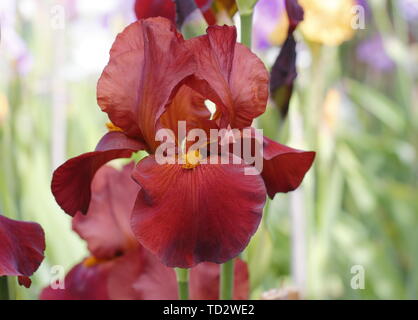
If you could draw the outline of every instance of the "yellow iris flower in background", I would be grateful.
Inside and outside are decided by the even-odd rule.
[[[273,32],[268,36],[269,42],[273,45],[281,45],[283,44],[287,37],[289,24],[289,20],[286,12],[284,11],[283,11],[280,16],[279,20]]]
[[[354,18],[352,9],[356,4],[356,0],[299,0],[299,4],[304,8],[305,13],[304,20],[300,25],[300,29],[306,38],[310,41],[320,43],[326,45],[336,46],[352,38],[355,31],[352,25],[353,18]]]

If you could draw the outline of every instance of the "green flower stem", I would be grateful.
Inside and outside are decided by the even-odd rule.
[[[220,288],[220,300],[233,300],[234,269],[234,259],[231,260],[221,265]],[[240,12],[241,26],[241,43],[251,49],[252,43],[252,32],[253,14],[252,10],[244,10]]]
[[[0,300],[9,300],[9,295],[8,280],[6,276],[0,276]]]
[[[252,33],[253,13],[251,12],[240,13],[241,25],[241,43],[251,49],[252,43]]]
[[[223,300],[232,300],[233,298],[233,294],[234,272],[234,259],[231,259],[231,260],[221,265],[220,289],[220,299]]]
[[[189,270],[187,269],[179,268],[175,268],[176,273],[177,277],[178,288],[179,298],[181,300],[188,300],[189,296],[189,290],[188,286],[189,282]]]

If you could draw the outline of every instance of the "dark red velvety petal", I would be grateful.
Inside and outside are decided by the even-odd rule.
[[[32,283],[31,279],[29,277],[23,276],[18,276],[18,281],[19,285],[26,287],[26,288],[30,288],[30,287]]]
[[[31,282],[29,278],[38,268],[44,258],[45,242],[44,232],[40,225],[36,223],[13,220],[0,215],[0,276],[19,276],[19,284],[29,287]]]
[[[83,215],[79,213],[73,218],[73,229],[87,242],[90,252],[96,257],[100,259],[109,259],[119,255],[133,247],[137,247],[137,241],[132,232],[130,225],[130,218],[134,203],[140,187],[131,179],[131,173],[134,167],[133,162],[123,167],[120,171],[114,168],[108,166],[104,166],[98,170],[91,185],[91,191],[92,195],[87,215]]]
[[[268,73],[262,61],[247,48],[240,44],[236,43],[236,27],[222,26],[214,26],[208,28],[206,35],[190,39],[185,42],[195,54],[198,65],[197,71],[190,85],[204,96],[211,100],[216,104],[221,117],[219,121],[222,127],[229,124],[234,128],[243,128],[251,125],[253,119],[265,112],[268,96]]]
[[[138,19],[143,19],[153,17],[164,17],[171,20],[175,24],[175,3],[171,0],[135,0],[135,14]]]
[[[128,138],[126,135],[120,132],[108,132],[101,140],[96,148],[96,151],[83,154],[67,161],[54,171],[51,186],[52,192],[57,202],[66,213],[73,216],[79,211],[86,213],[89,206],[91,194],[90,188],[91,182],[97,170],[106,163],[111,160],[119,158],[129,158],[133,153],[146,147],[142,142]]]
[[[142,249],[137,248],[127,252],[122,256],[111,260],[103,261],[98,260],[96,264],[90,265],[85,262],[90,258],[72,268],[65,278],[65,289],[54,289],[50,286],[46,288],[41,292],[40,299],[45,300],[132,300],[141,299],[140,295],[134,287],[134,283],[140,276],[143,271],[143,266]]]
[[[141,160],[134,171],[133,176],[142,188],[138,195],[132,217],[132,227],[137,238],[143,245],[160,258],[165,265],[173,267],[191,267],[202,261],[222,263],[236,256],[245,248],[258,226],[265,201],[265,187],[260,175],[245,175],[244,170],[247,166],[243,164],[221,164],[217,155],[207,160],[220,164],[201,164],[193,169],[186,169],[178,164],[158,164],[153,155]]]
[[[264,147],[263,145],[264,156],[262,176],[266,185],[268,194],[271,199],[277,192],[287,192],[295,190],[301,183],[306,173],[311,167],[315,157],[315,152],[298,150],[286,146],[278,143],[264,136]]]
[[[178,299],[178,289],[174,269],[166,267],[153,255],[142,247],[138,247],[127,252],[122,256],[116,259],[99,263],[88,267],[84,262],[77,265],[65,276],[65,290],[48,287],[43,290],[40,296],[42,300],[155,300],[169,300]],[[212,263],[201,263],[190,270],[190,299],[199,300],[212,300],[219,299],[219,287],[220,265]],[[248,269],[246,263],[236,258],[234,280],[234,299],[247,299],[249,292],[249,284]]]
[[[110,59],[99,80],[97,90],[98,105],[106,112],[113,123],[129,135],[137,136],[140,131],[139,137],[143,138],[150,150],[154,151],[158,144],[155,140],[156,125],[159,118],[165,110],[166,105],[182,81],[193,73],[195,69],[195,64],[193,55],[184,44],[185,40],[176,30],[174,26],[169,20],[162,18],[151,18],[138,21],[128,26],[116,39],[110,52]]]
[[[60,289],[58,288],[54,289],[50,286],[47,287],[41,292],[40,297],[41,300],[109,300],[108,291],[108,275],[114,263],[113,260],[105,263],[100,263],[93,266],[87,266],[82,263],[75,265],[66,276],[64,281],[65,285],[65,289]]]
[[[171,300],[178,299],[178,289],[174,270],[165,266],[152,254],[143,248],[137,249],[139,250],[134,250],[119,259],[114,265],[109,275],[109,295],[111,299],[120,300]],[[198,265],[190,269],[190,299],[197,300],[214,300],[219,299],[219,290],[220,264],[206,262]],[[246,263],[236,258],[234,280],[234,299],[248,299],[249,289],[249,284],[248,269]]]

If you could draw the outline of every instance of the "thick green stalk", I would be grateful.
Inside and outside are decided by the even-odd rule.
[[[251,12],[240,13],[241,25],[241,43],[251,49],[252,41],[252,31],[253,13]]]
[[[8,281],[8,280],[6,276],[1,276],[0,279],[0,300],[9,300],[10,296],[9,298]]]
[[[234,259],[231,259],[231,260],[221,265],[220,289],[220,299],[223,300],[232,300],[233,298],[233,294],[234,272]]]
[[[233,300],[234,269],[234,259],[231,260],[221,265],[220,288],[220,299],[225,300]],[[252,31],[253,13],[252,9],[244,10],[240,10],[241,28],[241,43],[251,49],[252,41]]]
[[[188,300],[189,296],[189,290],[188,286],[189,282],[189,270],[187,269],[179,268],[175,268],[177,277],[178,288],[179,298],[181,300]]]

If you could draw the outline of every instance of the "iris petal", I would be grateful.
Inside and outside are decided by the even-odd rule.
[[[64,281],[65,287],[63,288],[54,288],[50,286],[46,288],[41,292],[40,297],[41,300],[109,300],[107,281],[109,272],[114,263],[111,261],[109,262],[100,264],[90,267],[85,266],[82,262],[73,267],[66,276]]]
[[[73,218],[73,228],[83,239],[87,241],[89,251],[97,258],[102,259],[110,259],[115,257],[135,246],[137,246],[137,242],[132,232],[130,225],[130,217],[135,200],[140,187],[131,178],[131,173],[134,167],[132,162],[121,169],[120,171],[109,166],[104,166],[98,170],[91,185],[91,192],[92,194],[89,208],[86,216],[79,213]]]
[[[257,228],[260,221],[265,200],[266,189],[260,175],[244,175],[246,165],[242,164],[220,164],[221,160],[217,155],[210,158],[208,164],[201,164],[192,169],[185,169],[179,164],[158,164],[153,156],[149,156],[141,161],[134,170],[133,177],[140,184],[141,188],[132,214],[132,226],[137,239],[148,249],[159,257],[165,265],[172,267],[191,267],[202,261],[222,263],[238,255],[246,246]]]
[[[143,138],[150,150],[154,151],[157,146],[155,139],[156,127],[158,120],[165,110],[167,104],[185,79],[195,71],[195,64],[193,55],[184,45],[185,40],[176,30],[174,25],[168,20],[163,18],[150,18],[138,21],[128,26],[116,39],[110,52],[110,59],[99,80],[97,90],[98,103],[102,110],[108,113],[110,120],[117,126],[123,129],[127,134]]]
[[[142,142],[132,139],[120,132],[109,132],[102,138],[94,152],[86,153],[68,160],[54,171],[51,186],[52,192],[57,202],[66,213],[73,216],[79,211],[85,214],[89,206],[91,195],[90,185],[97,170],[106,163],[113,159],[130,157],[132,153],[147,148]]]
[[[275,194],[279,192],[287,192],[295,190],[301,183],[305,175],[312,165],[315,157],[315,152],[309,151],[305,151],[294,149],[278,143],[264,136],[264,158],[262,176],[266,185],[267,191],[270,198],[274,198]]]
[[[13,220],[0,215],[0,276],[18,276],[19,284],[29,287],[31,283],[29,278],[38,268],[44,258],[45,242],[44,232],[40,225],[36,223]]]
[[[215,103],[221,116],[219,123],[223,128],[229,124],[234,128],[243,128],[251,125],[253,119],[265,112],[268,96],[268,72],[259,58],[243,45],[236,43],[237,36],[235,27],[223,26],[213,26],[208,28],[206,35],[188,40],[186,44],[195,54],[198,66],[194,78],[189,82],[190,86]]]

